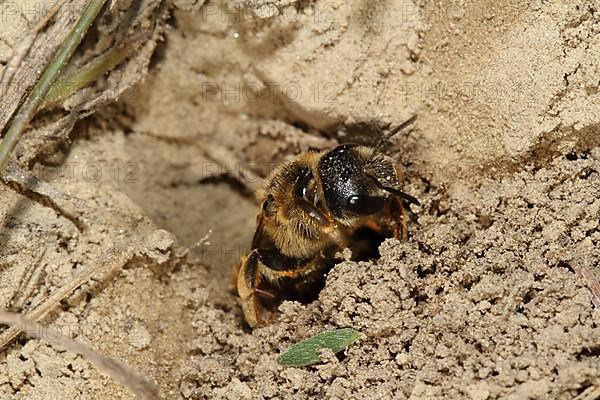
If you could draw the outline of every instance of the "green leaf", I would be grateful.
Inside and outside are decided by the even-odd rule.
[[[307,366],[322,361],[317,350],[325,348],[332,350],[335,354],[345,349],[359,338],[360,333],[354,329],[348,327],[340,329],[322,332],[313,337],[300,342],[294,345],[281,355],[277,359],[280,364],[292,366]]]

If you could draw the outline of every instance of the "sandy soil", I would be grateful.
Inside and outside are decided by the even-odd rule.
[[[127,63],[58,111],[46,112],[18,150],[16,160],[43,182],[27,190],[55,200],[52,206],[0,187],[0,303],[13,311],[32,313],[57,291],[92,267],[99,272],[41,317],[42,322],[138,369],[159,386],[164,399],[346,398],[591,399],[600,387],[600,312],[582,272],[600,275],[600,17],[597,6],[585,1],[562,4],[511,2],[479,2],[238,0],[230,3],[176,0],[169,16]],[[308,148],[326,148],[340,142],[374,143],[386,129],[417,113],[416,128],[385,148],[406,169],[405,191],[421,199],[409,242],[384,241],[379,261],[341,263],[332,270],[318,299],[310,304],[284,302],[271,325],[251,331],[244,327],[238,301],[229,291],[230,266],[248,249],[257,208],[253,193],[267,173],[284,158]],[[12,399],[97,398],[129,399],[133,396],[80,358],[42,341],[20,338],[0,353],[0,397]],[[289,368],[278,365],[275,357],[293,343],[331,327],[357,328],[363,335],[348,351],[312,368]],[[0,58],[6,71],[18,50],[14,33],[27,28],[26,22],[0,32]],[[107,38],[89,46],[81,57],[110,45]],[[2,104],[2,123],[12,104]]]

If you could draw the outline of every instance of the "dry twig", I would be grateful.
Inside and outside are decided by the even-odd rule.
[[[95,366],[100,371],[112,378],[112,379],[126,387],[140,399],[159,400],[158,390],[154,385],[149,382],[138,372],[121,361],[103,356],[97,353],[89,347],[79,342],[66,338],[59,332],[47,327],[43,327],[30,319],[17,314],[4,311],[0,311],[0,323],[15,326],[21,331],[26,332],[29,336],[47,341],[52,344],[56,343],[66,349],[82,356]]]

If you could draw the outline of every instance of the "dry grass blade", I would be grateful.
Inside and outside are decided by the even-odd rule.
[[[573,267],[582,277],[586,282],[593,296],[592,299],[593,304],[600,309],[600,282],[593,272],[586,267],[579,265],[574,265]]]
[[[35,338],[46,340],[52,344],[56,343],[66,349],[82,356],[95,366],[98,370],[111,377],[112,379],[126,387],[140,399],[159,400],[158,389],[144,377],[136,371],[119,360],[114,359],[103,356],[97,353],[89,347],[81,343],[63,337],[59,332],[47,327],[43,327],[35,322],[21,316],[21,315],[4,311],[0,311],[0,324],[18,325],[20,330],[24,331],[29,335]],[[53,340],[47,340],[49,338]]]
[[[17,192],[26,196],[31,200],[36,202],[44,206],[51,208],[61,215],[69,220],[82,232],[85,228],[84,224],[77,215],[83,210],[85,206],[82,201],[59,191],[46,182],[40,180],[31,173],[13,165],[9,165],[6,169],[1,179],[7,185],[12,188]]]
[[[0,74],[0,94],[4,94],[6,89],[9,85],[18,67],[28,53],[35,39],[35,35],[30,35],[23,39],[20,45],[20,49],[9,61]],[[59,0],[53,5],[45,16],[34,27],[32,31],[36,33],[43,29],[56,14],[66,0]]]
[[[113,269],[120,268],[128,262],[134,255],[138,248],[137,244],[132,243],[126,244],[121,245],[117,244],[109,249],[85,271],[71,280],[71,281],[53,293],[41,304],[36,307],[26,315],[26,318],[33,321],[41,319],[51,311],[63,300],[79,287],[91,279],[93,275],[102,271],[107,271]],[[17,337],[21,331],[18,326],[13,325],[0,335],[0,350]]]
[[[600,399],[600,386],[591,386],[585,390],[572,400],[596,400]]]

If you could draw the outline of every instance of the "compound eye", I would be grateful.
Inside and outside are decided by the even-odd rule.
[[[376,213],[382,210],[385,204],[385,199],[381,197],[371,196],[366,196],[354,195],[349,197],[347,201],[346,210],[359,215],[368,215]]]

